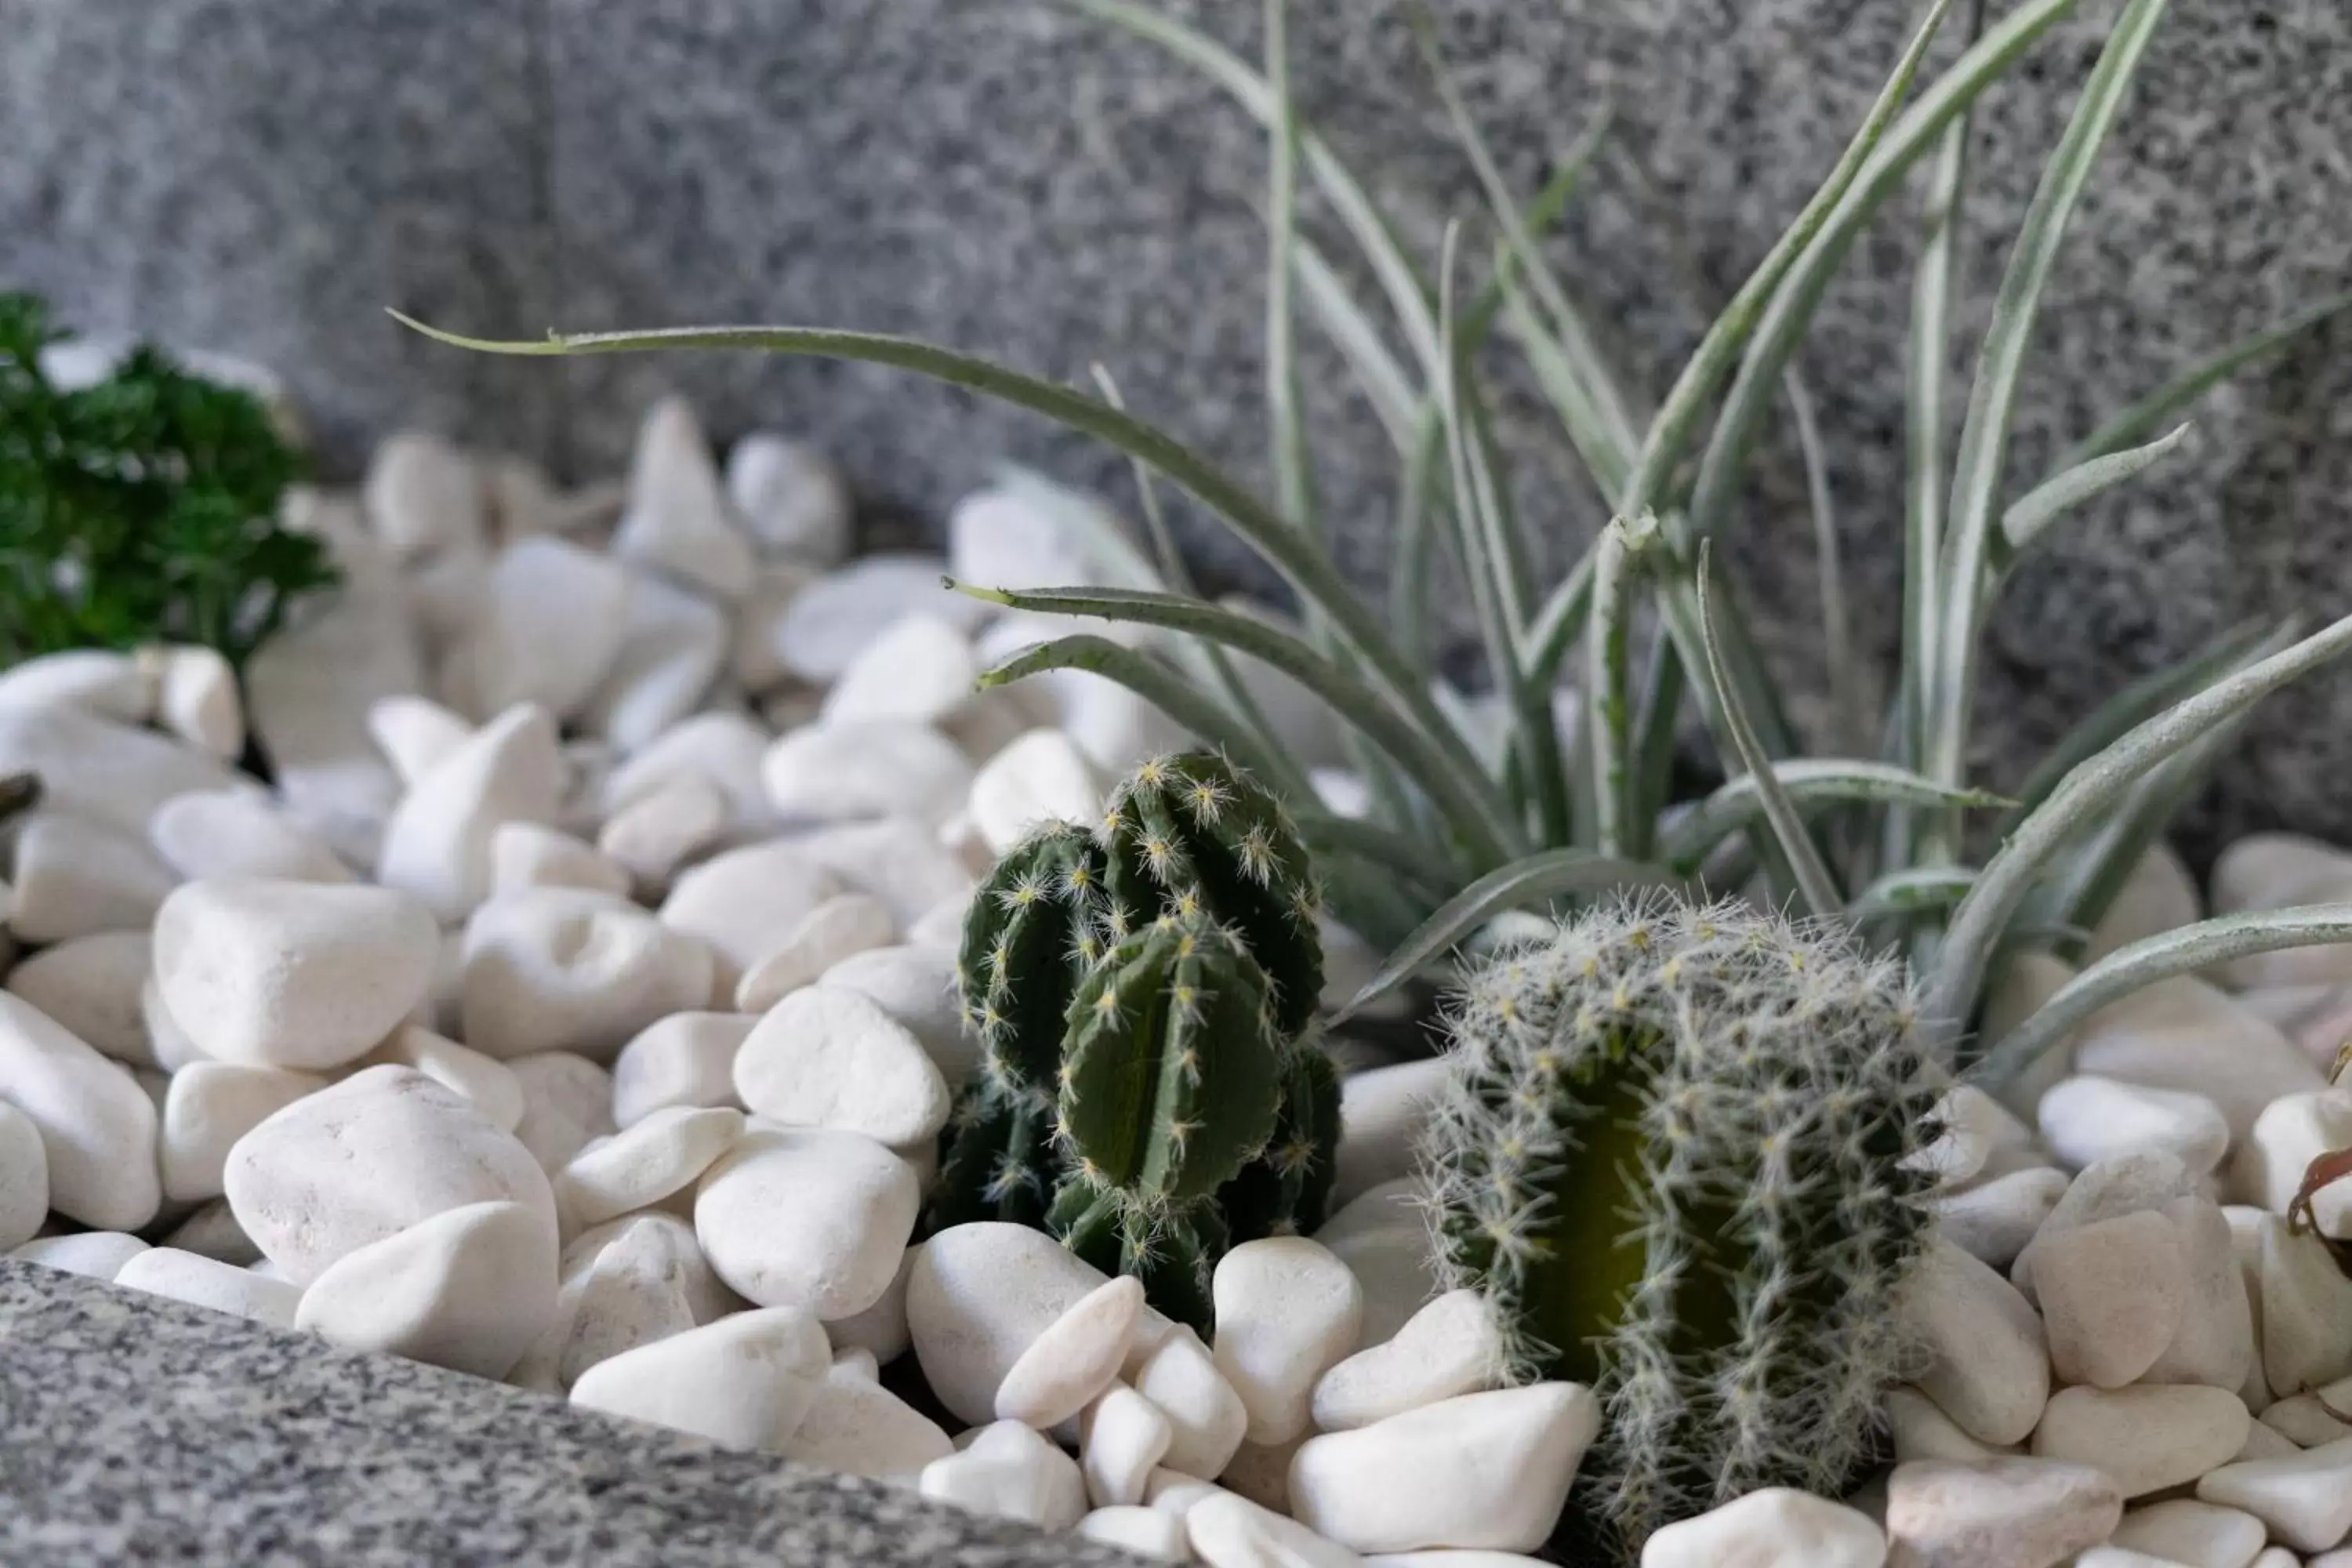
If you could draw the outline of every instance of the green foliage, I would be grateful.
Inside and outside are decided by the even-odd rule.
[[[933,1226],[992,1218],[1048,1228],[1104,1269],[1138,1275],[1163,1311],[1208,1331],[1208,1272],[1231,1242],[1319,1224],[1331,1180],[1339,1122],[1337,1081],[1328,1058],[1307,1034],[1322,984],[1318,890],[1307,855],[1277,800],[1220,757],[1195,752],[1146,762],[1118,786],[1098,825],[1049,824],[1001,858],[982,883],[966,921],[957,973],[966,1016],[985,1047],[983,1072],[964,1092],[946,1137]]]
[[[1565,1378],[1594,1386],[1609,1421],[1579,1476],[1570,1527],[1601,1550],[1630,1563],[1652,1530],[1764,1486],[1790,1485],[1837,1497],[1871,1454],[1881,1390],[1901,1363],[1896,1296],[1931,1224],[1927,1162],[1937,1080],[1900,960],[1864,957],[1843,923],[1793,923],[1734,902],[1702,908],[1654,897],[1605,903],[1563,924],[1549,942],[1507,951],[1465,975],[1449,1013],[1454,1064],[1423,1147],[1445,1282],[1486,1297],[1518,1378]]]
[[[76,391],[58,390],[40,369],[41,350],[55,340],[42,301],[29,295],[0,293],[0,665],[65,648],[173,642],[212,645],[238,664],[277,626],[292,599],[333,580],[320,542],[278,525],[278,502],[303,466],[255,395],[184,373],[151,346],[135,349],[104,382]]]

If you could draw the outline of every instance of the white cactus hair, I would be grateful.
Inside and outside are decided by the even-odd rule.
[[[1422,1148],[1426,1196],[1444,1285],[1479,1290],[1490,1303],[1516,1380],[1559,1375],[1558,1330],[1526,1310],[1541,1270],[1585,1266],[1551,1245],[1566,1196],[1610,1204],[1644,1248],[1641,1278],[1591,1346],[1607,1419],[1579,1484],[1582,1506],[1635,1550],[1654,1528],[1767,1485],[1792,1485],[1835,1497],[1877,1437],[1880,1396],[1903,1354],[1893,1303],[1931,1224],[1920,1151],[1935,1138],[1937,1083],[1902,963],[1864,954],[1843,926],[1798,922],[1736,902],[1698,907],[1656,895],[1619,899],[1568,920],[1550,939],[1507,946],[1466,975],[1447,1013],[1454,1061]],[[1609,1077],[1639,1105],[1638,1170],[1576,1170],[1598,1106],[1594,1077]],[[1728,1288],[1728,1320],[1718,1343],[1693,1344],[1684,1294],[1704,1270]]]

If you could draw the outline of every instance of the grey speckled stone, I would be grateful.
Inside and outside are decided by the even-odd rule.
[[[877,1484],[830,1476],[398,1359],[331,1351],[315,1341],[68,1275],[0,1259],[0,1563],[46,1568],[121,1568],[167,1562],[194,1568],[403,1568],[416,1564],[557,1568],[1116,1568],[1134,1561],[1109,1549],[955,1512]]]
[[[327,12],[285,0],[0,0],[0,279],[32,277],[114,326],[132,320],[280,361],[345,432],[400,412],[584,464],[616,461],[642,398],[671,382],[691,390],[723,432],[762,423],[814,428],[846,454],[868,494],[932,512],[1007,451],[1125,493],[1119,462],[1015,416],[887,372],[726,355],[492,366],[392,341],[368,313],[400,299],[461,327],[588,328],[732,319],[813,321],[919,332],[1066,379],[1108,362],[1136,406],[1259,479],[1259,137],[1196,78],[1046,0],[372,1]],[[1916,6],[1892,0],[1439,0],[1471,94],[1517,184],[1530,190],[1604,98],[1617,105],[1621,162],[1599,179],[1560,247],[1628,381],[1655,396],[1702,323],[1826,169],[1890,63]],[[2028,375],[2016,478],[2182,361],[2352,279],[2352,14],[2335,0],[2175,0],[2059,266]],[[1996,774],[2011,777],[2103,693],[2247,615],[2339,614],[2351,600],[2352,323],[2339,323],[2274,368],[2208,401],[2191,454],[2082,519],[2015,580],[1989,646],[1981,732]],[[1903,334],[1915,215],[1906,206],[1861,246],[1803,364],[1823,409],[1864,636],[1884,652],[1895,627]],[[1298,6],[1300,98],[1427,247],[1440,213],[1475,205],[1392,4]],[[1980,332],[2003,253],[2114,4],[2088,0],[1981,112],[1964,264],[1963,349]],[[2282,820],[2352,837],[2352,675],[2334,675],[2276,702],[2227,768],[2220,821]],[[1782,431],[1743,532],[1771,647],[1790,677],[1816,679],[1811,550]],[[1368,574],[1380,556],[1390,465],[1360,410],[1320,385],[1309,401],[1349,563]],[[1594,509],[1538,454],[1519,482],[1558,558],[1587,534]],[[1254,48],[1258,0],[1163,0],[1238,47]],[[1522,453],[1557,445],[1525,397],[1504,418]],[[387,244],[379,207],[436,243]],[[284,103],[282,140],[253,130],[258,104]],[[1312,347],[1309,374],[1336,387],[1328,354]],[[185,39],[193,67],[148,40]]]

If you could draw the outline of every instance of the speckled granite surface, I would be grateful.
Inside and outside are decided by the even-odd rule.
[[[401,1360],[334,1352],[313,1341],[82,1279],[0,1259],[0,1563],[19,1568],[1132,1568],[1129,1555],[950,1511],[876,1484],[831,1477]]]
[[[1007,450],[1125,493],[1118,461],[971,399],[877,371],[730,356],[492,365],[405,342],[373,312],[392,301],[469,331],[786,318],[916,331],[1072,379],[1098,357],[1117,371],[1133,405],[1259,476],[1260,138],[1197,79],[1047,0],[0,0],[0,279],[37,281],[99,326],[147,325],[269,358],[289,369],[347,459],[366,430],[409,416],[581,464],[614,460],[644,395],[678,381],[730,431],[760,422],[815,428],[846,455],[868,492],[934,510]],[[1628,378],[1655,395],[1699,326],[1827,167],[1883,75],[1916,7],[1904,0],[1437,0],[1473,98],[1516,182],[1531,189],[1604,100],[1615,103],[1622,162],[1597,179],[1560,250]],[[2029,483],[2058,445],[2194,355],[2352,279],[2352,10],[2336,0],[2174,0],[2063,257],[2027,376],[2017,479]],[[2014,581],[1986,658],[1985,749],[2007,777],[2102,694],[2249,614],[2337,615],[2352,603],[2352,322],[2341,322],[2273,369],[2208,402],[2191,453],[2082,519]],[[1885,651],[1895,626],[1903,330],[1916,224],[1903,210],[1863,245],[1804,360],[1836,452],[1834,481],[1864,636]],[[1301,100],[1427,244],[1438,212],[1474,205],[1393,3],[1297,5]],[[2003,253],[2115,4],[2087,0],[1981,113],[1964,259],[1963,349],[1980,332]],[[2223,814],[2352,836],[2352,674],[2338,673],[2278,700],[2227,767]],[[1803,680],[1818,665],[1810,548],[1784,431],[1743,536],[1779,661]],[[1308,355],[1327,492],[1350,563],[1370,566],[1388,518],[1389,460],[1318,347]],[[1538,454],[1521,480],[1557,556],[1591,526],[1584,492]],[[1238,47],[1254,48],[1259,0],[1161,0]],[[1545,421],[1525,398],[1504,410],[1514,444],[1540,454]]]

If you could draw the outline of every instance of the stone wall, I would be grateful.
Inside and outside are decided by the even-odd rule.
[[[83,326],[144,331],[262,358],[287,374],[344,467],[385,426],[416,421],[584,472],[618,461],[639,405],[661,385],[690,391],[722,433],[766,424],[822,434],[877,503],[926,517],[1009,453],[1125,493],[1118,462],[1006,412],[881,371],[730,355],[547,363],[474,359],[405,336],[379,313],[389,303],[460,330],[500,333],[724,320],[817,321],[916,332],[1067,379],[1106,362],[1135,406],[1261,479],[1259,137],[1197,79],[1046,0],[0,0],[0,284],[44,288]],[[1559,254],[1631,384],[1655,395],[1705,320],[1825,170],[1897,50],[1914,8],[1893,0],[1440,0],[1469,89],[1517,181],[1531,189],[1604,101],[1615,107],[1616,150]],[[2336,0],[2176,0],[2065,250],[2030,368],[2018,475],[2030,479],[2063,440],[2201,352],[2352,280],[2352,14]],[[2189,454],[2077,521],[2014,583],[1990,646],[1981,731],[1994,771],[2009,775],[2105,691],[2243,617],[2352,609],[2352,321],[2205,404]],[[1885,647],[1898,595],[1902,343],[1915,226],[1906,208],[1862,246],[1803,361],[1830,432],[1841,524],[1868,637]],[[1475,200],[1392,4],[1296,5],[1300,99],[1422,241]],[[2092,0],[1979,114],[1965,258],[1964,347],[1979,332],[2006,246],[2115,5]],[[2207,824],[2282,820],[2352,837],[2352,672],[2278,699],[2228,769]],[[1785,450],[1759,479],[1743,540],[1775,654],[1794,679],[1817,678],[1811,555]],[[1308,356],[1326,497],[1350,565],[1373,570],[1390,507],[1385,451],[1320,350]],[[1593,521],[1535,404],[1506,407],[1522,494],[1559,557]],[[1258,0],[1170,0],[1168,9],[1254,49]],[[1247,566],[1202,532],[1211,559]]]

